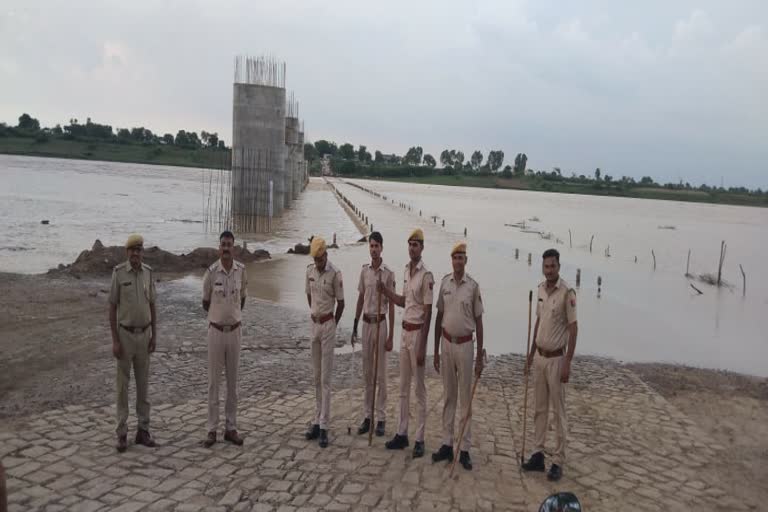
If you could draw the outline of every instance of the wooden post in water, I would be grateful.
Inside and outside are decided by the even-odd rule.
[[[722,269],[726,252],[727,246],[724,241],[721,241],[721,248],[719,264],[718,268],[718,272],[717,285],[719,286],[721,285],[721,281]]]
[[[598,290],[597,297],[600,298],[601,294],[602,279],[601,276],[598,276],[597,282],[598,286]]]
[[[592,235],[590,240],[590,244],[589,248],[591,254],[592,252],[592,247],[594,236],[595,235]]]
[[[519,249],[515,249],[515,259],[518,260],[519,258]]]
[[[656,259],[654,250],[652,248],[651,253],[652,251],[653,263],[653,269],[656,270]]]
[[[568,231],[569,233],[569,243],[571,249],[572,247],[572,235],[570,227]]]
[[[745,296],[746,292],[746,278],[745,273],[741,264],[739,264],[739,267],[742,275],[743,281],[743,297]]]
[[[465,226],[464,231],[464,236],[466,239],[467,235],[467,229]]]
[[[577,269],[576,276],[576,287],[579,288],[580,286],[581,274],[581,270],[579,269]]]
[[[691,251],[689,248],[688,252],[686,268],[685,276],[688,277],[690,276],[689,269],[690,261]]]
[[[528,256],[528,265],[530,266],[532,263],[532,253],[529,253]]]

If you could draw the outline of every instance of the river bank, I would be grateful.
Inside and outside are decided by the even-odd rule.
[[[592,510],[611,510],[613,506],[631,502],[642,510],[669,510],[683,503],[696,503],[700,510],[749,510],[768,498],[764,484],[768,466],[768,380],[717,371],[659,364],[623,365],[609,359],[576,356],[569,395],[570,455],[562,488],[575,491]],[[134,448],[125,462],[109,457],[114,409],[114,361],[111,357],[106,305],[109,280],[107,276],[35,275],[0,274],[0,354],[0,438],[4,439],[0,454],[9,464],[11,499],[28,511],[43,492],[51,501],[87,495],[88,481],[73,475],[72,494],[61,489],[55,472],[26,472],[19,469],[36,457],[52,456],[51,442],[60,450],[78,446],[80,461],[98,454],[103,463],[120,464],[150,455]],[[388,480],[409,471],[418,473],[422,483],[430,482],[443,471],[375,447],[369,453],[358,438],[346,434],[360,419],[360,351],[336,355],[334,378],[335,399],[331,449],[318,462],[340,478],[338,486],[309,491],[297,485],[279,494],[269,490],[273,477],[282,480],[294,469],[311,472],[302,458],[317,455],[299,436],[313,406],[307,312],[251,298],[246,303],[240,378],[241,413],[249,460],[268,443],[272,446],[257,473],[263,484],[248,483],[251,473],[227,452],[214,452],[230,460],[239,476],[233,480],[205,480],[203,489],[193,483],[188,495],[211,507],[239,484],[238,502],[278,506],[317,492],[328,496],[328,502],[346,499],[343,490],[359,474]],[[158,350],[151,360],[150,394],[156,411],[155,434],[164,453],[181,467],[165,472],[163,478],[184,479],[183,468],[197,460],[190,446],[203,431],[207,383],[204,315],[199,305],[199,279],[160,274],[158,286]],[[457,484],[473,497],[476,510],[526,510],[553,487],[541,478],[521,475],[516,468],[520,447],[522,388],[522,355],[492,356],[478,393],[475,424],[477,471]],[[427,491],[394,491],[391,485],[386,491],[373,487],[379,508],[407,504],[410,509],[436,500],[436,505],[451,505]],[[430,368],[428,375],[429,408],[428,449],[438,448],[441,380]],[[397,355],[388,355],[389,397],[388,414],[393,426],[397,407]],[[96,498],[107,506],[141,499],[136,494],[120,495],[117,483]],[[380,469],[349,473],[342,461],[353,459]],[[495,483],[481,495],[468,489],[484,479]],[[484,499],[499,499],[507,495],[509,507],[480,505]],[[155,492],[154,500],[173,499],[174,492]],[[338,345],[346,344],[350,333],[340,328]],[[292,453],[288,460],[274,461],[274,453]],[[134,464],[130,471],[143,476],[142,466]],[[463,498],[447,496],[456,507]],[[164,457],[152,458],[163,468]],[[212,478],[201,474],[188,481]]]
[[[54,138],[41,142],[34,138],[0,137],[0,154],[82,160],[130,163],[216,169],[228,167],[229,150],[209,149],[192,149],[159,144],[146,145],[134,143],[123,144],[101,141],[66,140]]]
[[[651,199],[740,206],[768,207],[768,195],[757,195],[727,192],[705,191],[694,189],[668,189],[661,187],[635,187],[619,189],[611,186],[596,188],[587,184],[560,182],[541,181],[534,178],[503,178],[495,176],[469,175],[442,175],[399,177],[344,176],[344,178],[378,181],[387,181],[418,184],[482,188],[521,190],[567,194],[633,198],[638,199]]]

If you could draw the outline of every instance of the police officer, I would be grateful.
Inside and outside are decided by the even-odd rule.
[[[549,480],[556,481],[562,477],[562,468],[565,458],[567,426],[565,403],[565,385],[569,380],[572,361],[575,351],[578,328],[577,324],[576,291],[559,276],[560,263],[558,250],[549,249],[543,253],[543,272],[546,280],[538,286],[536,313],[537,317],[534,330],[533,342],[527,363],[528,368],[532,367],[535,381],[534,392],[535,411],[534,415],[535,433],[534,453],[522,466],[525,471],[545,471],[544,448],[548,426],[548,407],[552,404],[555,433],[555,445],[553,455],[553,462],[547,475]]]
[[[427,340],[432,312],[434,279],[432,274],[426,267],[421,258],[424,246],[424,232],[420,229],[416,229],[408,236],[408,249],[410,261],[405,267],[403,295],[398,295],[392,290],[380,285],[376,286],[388,299],[404,309],[400,350],[400,418],[398,430],[394,438],[384,444],[387,449],[404,449],[409,445],[408,430],[411,380],[415,379],[415,391],[418,404],[418,423],[415,435],[413,457],[418,458],[424,455],[424,435],[427,411],[425,373],[425,364]]]
[[[465,267],[467,262],[466,243],[460,242],[453,247],[451,254],[453,272],[443,277],[438,296],[435,335],[434,367],[437,372],[442,374],[445,400],[442,413],[444,440],[440,449],[432,455],[433,462],[453,459],[454,430],[457,401],[457,390],[461,407],[460,420],[467,419],[463,439],[458,440],[460,447],[459,461],[465,469],[472,470],[472,465],[469,453],[471,439],[471,418],[469,406],[473,378],[474,332],[478,333],[474,375],[479,377],[483,367],[483,325],[482,321],[483,307],[479,285],[472,277],[465,273]],[[442,342],[442,360],[440,352]]]
[[[208,355],[208,405],[207,436],[203,446],[210,447],[217,442],[217,430],[219,422],[219,383],[223,368],[226,376],[225,427],[224,440],[239,446],[243,444],[243,438],[238,434],[236,425],[238,388],[238,375],[241,344],[241,329],[242,313],[247,295],[247,274],[244,264],[235,261],[233,256],[235,238],[232,232],[226,230],[220,234],[219,259],[208,268],[204,276],[202,305],[207,314],[208,326],[207,333]]]
[[[357,339],[357,329],[361,314],[364,322],[362,335],[364,394],[364,419],[358,430],[358,435],[367,434],[372,427],[371,423],[374,377],[374,345],[378,343],[377,395],[376,400],[376,421],[375,432],[378,437],[385,435],[385,415],[387,395],[386,352],[393,350],[394,306],[382,293],[380,305],[376,287],[377,282],[381,281],[388,289],[395,290],[395,281],[394,272],[383,263],[381,256],[383,248],[383,236],[378,232],[372,232],[369,236],[369,250],[372,262],[363,265],[358,284],[358,296],[353,331],[353,339]]]
[[[343,286],[342,273],[328,259],[326,243],[322,238],[314,237],[310,245],[310,255],[315,261],[307,267],[305,285],[305,291],[310,309],[312,322],[311,341],[316,400],[316,409],[313,421],[305,436],[307,440],[319,439],[319,447],[324,448],[328,446],[328,432],[330,416],[331,392],[334,351],[337,325],[342,315],[344,308]]]
[[[149,432],[150,414],[150,404],[147,398],[150,354],[156,350],[156,313],[155,306],[156,292],[151,268],[143,262],[143,236],[132,233],[125,242],[127,261],[116,266],[113,271],[109,301],[109,316],[112,339],[112,352],[117,361],[117,375],[116,379],[117,397],[117,451],[123,453],[127,448],[128,390],[132,367],[136,378],[136,413],[139,421],[134,443],[154,447],[155,443]]]

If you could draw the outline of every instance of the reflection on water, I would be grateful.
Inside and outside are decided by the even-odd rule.
[[[424,260],[438,280],[450,270],[449,248],[468,231],[469,257],[468,272],[479,281],[484,296],[487,347],[491,353],[524,352],[527,332],[528,292],[541,281],[540,254],[552,245],[562,251],[562,276],[575,285],[576,269],[581,269],[578,351],[635,361],[668,361],[768,375],[768,271],[761,262],[768,246],[768,209],[575,195],[360,181],[356,182],[390,197],[386,202],[338,181],[338,188],[358,206],[384,236],[384,260],[395,270],[400,290],[407,256],[406,236],[414,226],[423,227],[426,237]],[[202,232],[201,171],[192,169],[0,156],[0,271],[41,272],[61,262],[70,262],[97,237],[107,244],[121,244],[128,232],[141,231],[149,242],[177,252],[217,243],[217,235]],[[310,257],[283,254],[287,248],[317,233],[330,240],[336,232],[341,249],[330,251],[330,259],[343,271],[347,308],[341,326],[351,328],[359,271],[368,258],[367,246],[354,243],[360,235],[322,180],[316,180],[276,225],[273,235],[248,238],[250,247],[266,247],[274,256],[273,261],[249,264],[249,294],[306,311],[303,280]],[[719,289],[697,282],[703,296],[693,291],[684,275],[689,248],[692,274],[716,272],[721,239],[729,243],[723,277],[735,287]],[[526,220],[526,230],[552,234],[551,240],[507,225]],[[739,262],[747,274],[747,297],[742,299]],[[410,212],[390,203],[393,199],[413,206]],[[602,277],[602,296],[597,299],[597,278]],[[533,265],[527,265],[528,253],[533,254]],[[658,260],[654,271],[651,250]],[[40,225],[42,219],[50,219],[51,225]]]

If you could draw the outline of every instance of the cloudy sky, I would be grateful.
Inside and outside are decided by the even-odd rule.
[[[500,0],[469,2],[450,0],[362,0],[198,1],[122,0],[75,1],[0,0],[0,121],[13,122],[26,111],[46,125],[87,117],[119,127],[145,126],[160,133],[184,129],[216,131],[230,142],[233,58],[236,54],[271,54],[287,62],[287,85],[299,98],[309,140],[323,138],[401,154],[415,144],[436,155],[446,147],[465,151],[503,149],[510,164],[517,152],[527,152],[530,167],[546,170],[558,165],[567,173],[592,173],[596,166],[615,177],[652,175],[657,179],[768,188],[768,3],[764,0],[650,0],[626,2],[611,0]]]

